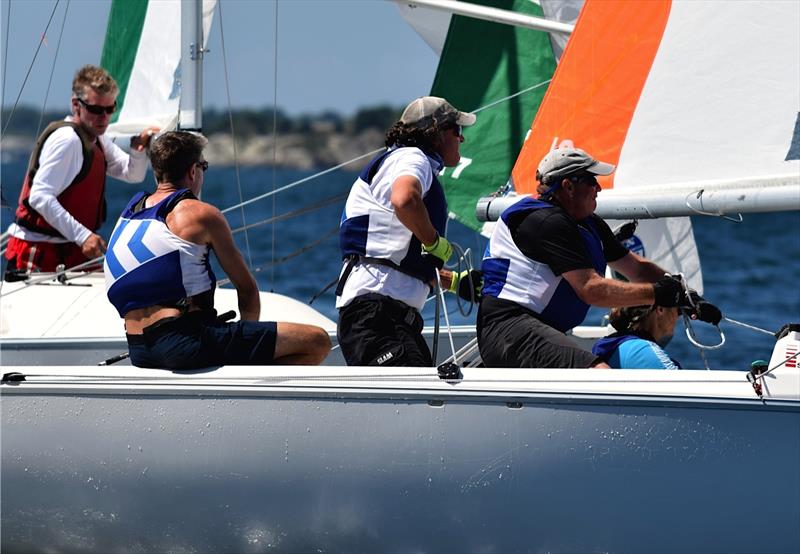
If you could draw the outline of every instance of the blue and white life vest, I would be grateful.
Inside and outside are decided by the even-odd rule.
[[[484,283],[482,294],[515,302],[539,315],[544,322],[560,331],[564,332],[582,323],[590,306],[581,300],[568,282],[561,276],[556,276],[547,264],[532,259],[521,252],[514,242],[508,224],[509,218],[514,214],[553,207],[553,205],[536,199],[525,198],[505,210],[497,222],[483,259],[482,268]],[[600,275],[604,275],[606,267],[601,238],[590,219],[585,219],[579,224],[580,234],[590,255],[595,269]]]
[[[339,238],[342,255],[345,259],[355,255],[362,257],[373,263],[383,263],[427,283],[435,278],[436,266],[422,255],[421,243],[406,226],[400,222],[394,211],[378,203],[372,194],[371,187],[374,178],[383,163],[397,149],[393,149],[382,153],[371,160],[363,170],[353,186],[344,208],[340,225]],[[423,202],[433,226],[441,237],[445,235],[448,210],[444,191],[436,176],[435,168],[432,163],[432,182],[430,188],[423,198]]]
[[[131,310],[155,305],[169,305],[213,289],[216,285],[216,279],[209,262],[209,248],[205,245],[194,244],[179,237],[170,231],[165,222],[170,201],[180,194],[186,193],[188,189],[179,189],[154,206],[134,212],[135,207],[146,193],[140,192],[132,198],[117,222],[108,245],[104,265],[107,296],[122,317]]]

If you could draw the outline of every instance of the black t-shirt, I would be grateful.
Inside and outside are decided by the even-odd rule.
[[[523,254],[534,260],[548,265],[555,275],[578,269],[594,269],[594,265],[578,227],[587,224],[573,220],[562,208],[555,206],[551,208],[541,208],[530,211],[514,214],[507,222],[513,241]],[[515,302],[494,297],[484,296],[479,311],[478,326],[490,321],[511,317],[521,312],[537,315]],[[600,217],[593,215],[586,219],[590,218],[601,240],[603,251],[607,262],[613,262],[623,258],[629,251],[616,238],[607,223]]]
[[[588,226],[585,220],[578,222],[569,216],[562,208],[555,206],[551,208],[541,208],[526,213],[522,212],[509,219],[508,226],[515,244],[523,254],[534,260],[548,265],[555,275],[578,269],[593,269],[594,265],[580,232],[579,225]],[[616,238],[607,223],[595,214],[586,219],[591,220],[601,240],[606,262],[612,262],[619,260],[629,252]]]

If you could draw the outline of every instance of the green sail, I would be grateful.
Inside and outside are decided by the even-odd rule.
[[[141,0],[137,2],[115,0],[111,7],[104,45],[101,60],[101,66],[107,70],[115,79],[119,87],[119,93],[117,103],[118,108],[112,118],[112,123],[117,121],[123,107],[132,70],[137,53],[148,6],[148,0]]]
[[[478,198],[490,194],[507,183],[514,163],[556,67],[556,63],[548,33],[453,15],[432,88],[431,94],[446,98],[459,109],[471,111],[480,109],[476,124],[465,130],[465,141],[461,148],[462,160],[458,167],[445,169],[440,178],[445,189],[451,214],[460,222],[475,230],[480,230],[482,226],[475,217],[475,205]],[[529,0],[483,0],[480,4],[543,18],[542,8]],[[512,98],[508,97],[527,89],[533,89]]]

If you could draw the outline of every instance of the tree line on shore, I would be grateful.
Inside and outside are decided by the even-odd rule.
[[[302,134],[324,132],[351,135],[356,135],[371,129],[383,131],[392,125],[399,117],[403,108],[386,105],[363,107],[350,116],[344,116],[331,110],[316,114],[303,114],[292,116],[279,109],[274,111],[272,107],[256,108],[238,108],[231,111],[235,133],[238,137],[247,137],[255,135],[269,135],[275,132],[279,134]],[[62,119],[66,115],[66,110],[49,110],[44,113],[39,109],[28,106],[19,106],[12,114],[9,108],[2,108],[2,119],[5,130],[4,135],[31,136],[35,134],[37,129],[43,129],[49,122]],[[224,134],[231,134],[229,111],[211,108],[203,111],[203,127],[205,135]]]

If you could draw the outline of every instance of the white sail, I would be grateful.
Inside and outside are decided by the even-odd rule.
[[[164,130],[174,130],[178,122],[181,87],[181,37],[180,26],[182,1],[151,1],[146,3],[146,13],[138,32],[130,33],[130,41],[116,41],[114,12],[109,23],[109,32],[104,49],[103,65],[112,72],[125,94],[120,106],[118,118],[107,131],[110,136],[134,134],[149,126],[156,126]],[[207,41],[217,0],[202,0],[204,48]],[[129,49],[136,51],[131,68],[121,64],[123,68],[115,72],[113,63],[107,63],[107,59],[115,59],[119,52]],[[126,14],[122,13],[120,25],[128,24]]]

